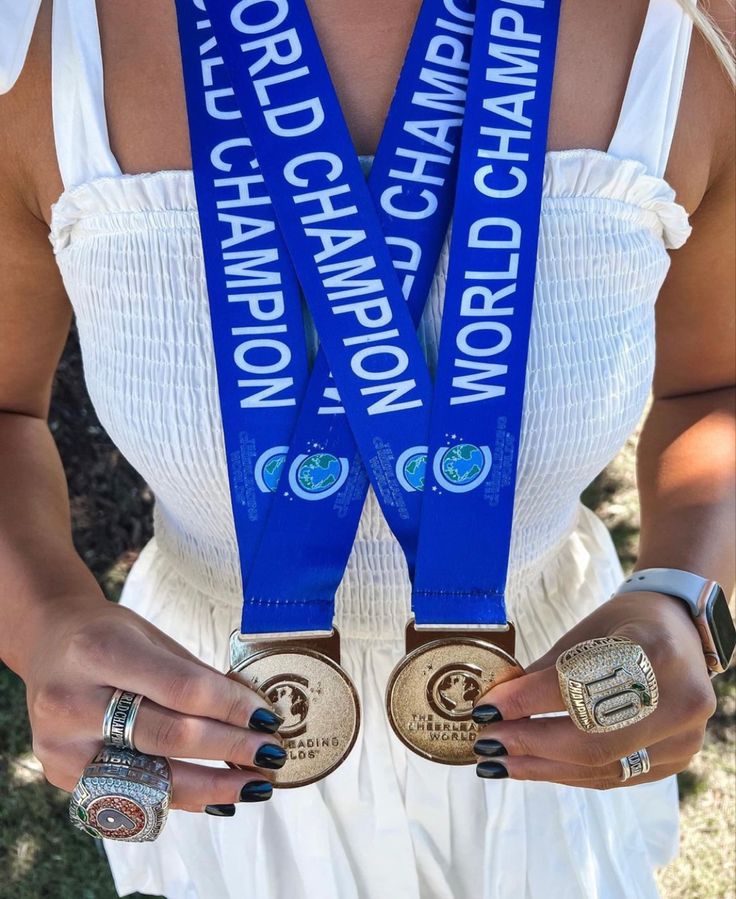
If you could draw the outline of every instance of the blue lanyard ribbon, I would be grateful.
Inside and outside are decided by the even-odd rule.
[[[419,323],[434,276],[451,214],[470,54],[474,0],[424,0],[368,181],[414,325]],[[343,576],[366,497],[369,482],[323,352],[319,353],[310,379],[286,465],[288,476],[274,500],[247,584],[243,627],[249,631],[270,627],[270,617],[258,612],[280,598],[298,602],[293,612],[306,629],[322,630],[331,626],[335,594]],[[393,463],[406,491],[423,490],[427,448],[419,438]],[[333,467],[334,476],[319,490],[307,490],[300,473],[316,458]]]
[[[429,106],[455,117],[453,125],[432,115],[416,121],[414,138],[430,135],[435,147],[415,149],[405,133],[406,109],[395,103],[382,147],[397,141],[394,151],[379,150],[377,171],[369,193],[303,0],[256,0],[250,3],[210,3],[209,13],[277,213],[324,349],[310,381],[279,496],[247,584],[242,627],[247,632],[330,630],[336,589],[348,558],[366,487],[355,443],[388,521],[413,569],[421,498],[420,470],[424,463],[429,419],[430,381],[411,314],[418,320],[446,228],[454,170],[454,142],[464,106],[467,57],[461,59],[468,37],[469,7],[446,0],[443,7],[455,14],[439,26],[448,30],[427,48],[441,68],[439,75],[419,67],[418,82],[398,90],[401,98],[427,94]],[[438,211],[425,235],[428,251],[417,242],[416,222]],[[413,308],[407,308],[394,264],[415,278],[404,283]],[[394,252],[393,263],[375,206],[381,208]],[[425,13],[424,27],[436,27],[438,17]],[[417,473],[413,482],[403,476],[405,468]],[[406,254],[419,245],[421,253]]]
[[[307,381],[308,369],[300,290],[255,155],[236,104],[228,74],[200,0],[176,0],[193,164],[229,481],[242,578],[245,582],[279,475]]]
[[[560,0],[478,0],[465,121],[461,145],[456,206],[431,421],[427,475],[412,601],[417,625],[506,624],[505,591],[510,545],[529,340],[531,328],[545,155],[560,6]]]

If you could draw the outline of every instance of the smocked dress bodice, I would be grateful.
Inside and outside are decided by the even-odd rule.
[[[241,588],[226,468],[201,244],[192,174],[184,170],[142,175],[98,178],[65,192],[53,209],[51,239],[77,319],[88,389],[101,421],[118,447],[150,485],[156,497],[155,524],[157,543],[192,583],[209,594],[234,600]],[[547,154],[539,252],[510,567],[511,583],[531,578],[574,526],[580,492],[616,453],[641,416],[651,382],[654,354],[654,303],[670,262],[665,248],[682,245],[689,232],[686,214],[663,179],[651,176],[640,162],[584,150]],[[404,559],[371,493],[366,505],[343,589],[360,591],[368,604],[404,604],[407,587]],[[419,332],[431,366],[436,358],[448,259],[445,246]]]

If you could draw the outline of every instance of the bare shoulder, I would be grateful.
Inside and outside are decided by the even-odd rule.
[[[24,65],[15,84],[9,92],[0,96],[0,189],[5,196],[12,194],[38,219],[46,221],[49,203],[59,192],[60,179],[54,146],[51,107],[51,0],[43,0]]]
[[[721,61],[706,37],[698,28],[694,28],[679,116],[668,169],[669,180],[677,187],[679,182],[691,185],[686,195],[680,198],[691,213],[699,208],[705,196],[715,184],[727,183],[736,145],[736,117],[734,113],[734,87]],[[732,0],[712,0],[704,8],[732,49],[736,32],[736,16]],[[697,171],[697,177],[688,179],[683,173]]]

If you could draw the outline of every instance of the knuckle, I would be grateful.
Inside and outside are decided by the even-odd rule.
[[[173,715],[163,717],[159,722],[156,728],[154,738],[157,751],[164,755],[175,755],[181,751],[185,751],[190,744],[193,730],[192,724],[188,719]]]
[[[714,691],[710,683],[704,684],[698,683],[691,685],[683,691],[683,709],[685,717],[691,720],[708,720],[716,712],[717,700]]]
[[[182,708],[186,707],[201,708],[208,704],[209,695],[203,682],[203,678],[197,673],[178,673],[170,678],[166,690],[167,701],[171,708]]]
[[[500,738],[509,755],[518,756],[534,756],[538,755],[538,749],[530,735],[521,728],[517,730],[510,730],[504,733]]]
[[[230,693],[225,703],[224,712],[224,720],[234,723],[245,725],[249,718],[249,712],[252,708],[253,704],[252,699],[253,693],[247,688],[241,689],[233,689]]]
[[[70,649],[72,658],[81,664],[94,670],[103,667],[108,669],[119,651],[119,641],[109,628],[101,628],[95,624],[79,628],[70,639]]]
[[[703,748],[705,736],[705,730],[699,730],[687,734],[683,739],[683,754],[689,756],[688,764]]]
[[[499,705],[502,706],[503,714],[504,719],[516,719],[525,717],[527,713],[525,707],[523,694],[518,690],[512,689],[508,689],[499,701]],[[504,685],[500,685],[496,690],[500,693]]]
[[[581,764],[591,767],[603,767],[618,759],[618,755],[613,750],[606,742],[593,739],[580,744],[580,754],[579,759]]]
[[[252,740],[245,734],[232,737],[226,750],[226,760],[234,763],[249,764],[252,762],[254,755],[254,750],[251,744]]]
[[[44,767],[44,776],[49,784],[68,793],[72,792],[76,786],[77,780],[67,772],[54,767]]]
[[[43,685],[35,692],[29,704],[29,710],[33,719],[43,721],[50,718],[56,719],[61,716],[68,717],[73,715],[76,705],[74,691],[60,681],[55,681]]]

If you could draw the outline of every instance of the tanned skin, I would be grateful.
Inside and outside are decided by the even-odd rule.
[[[51,783],[69,791],[99,746],[100,723],[113,686],[145,694],[135,733],[140,750],[169,756],[233,761],[248,771],[221,770],[183,763],[174,764],[174,806],[199,811],[207,804],[236,802],[244,783],[267,775],[253,766],[256,748],[279,737],[254,733],[246,725],[263,698],[208,667],[131,611],[108,603],[73,548],[64,472],[46,422],[52,380],[69,328],[71,312],[48,242],[49,209],[63,191],[53,144],[50,99],[50,2],[44,2],[25,68],[15,88],[0,102],[0,434],[0,656],[26,681],[35,750]],[[734,553],[735,452],[734,374],[734,148],[733,92],[715,57],[697,32],[693,40],[678,125],[665,177],[692,218],[693,237],[677,252],[657,303],[657,349],[654,402],[638,447],[642,527],[639,567],[679,567],[719,580],[730,593],[736,576]],[[603,789],[620,785],[620,757],[647,745],[653,770],[635,782],[656,780],[684,769],[699,748],[716,702],[697,633],[681,601],[641,592],[607,602],[568,633],[520,679],[497,687],[479,701],[497,706],[505,719],[480,732],[501,741],[509,752],[501,760],[512,778],[542,780]],[[112,148],[126,174],[191,168],[174,8],[170,0],[98,0]],[[613,133],[646,9],[646,1],[564,0],[553,96],[549,149],[606,149]],[[310,7],[358,152],[374,152],[418,7],[418,0],[312,0]],[[529,719],[532,714],[563,709],[553,665],[558,652],[580,640],[610,634],[624,634],[642,645],[653,663],[660,686],[659,709],[640,723],[600,737],[581,733],[566,718]],[[727,0],[715,0],[710,9],[726,33],[734,32],[733,14]]]

